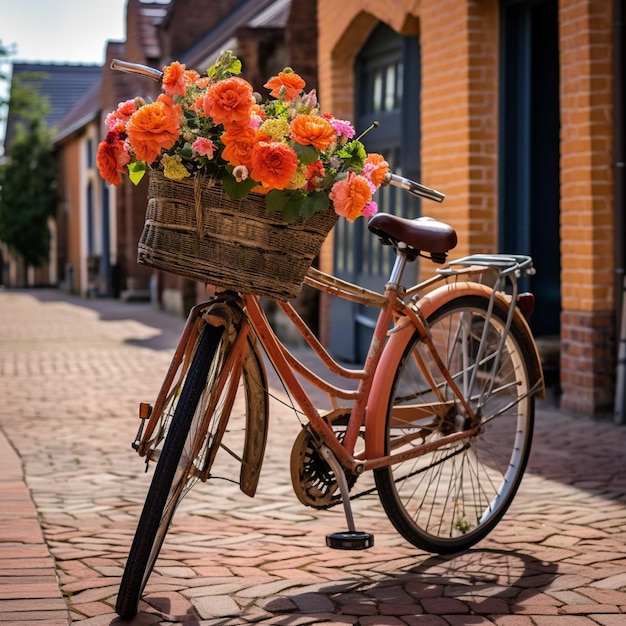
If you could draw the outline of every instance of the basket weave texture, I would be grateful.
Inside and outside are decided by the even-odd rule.
[[[266,296],[278,300],[290,300],[299,294],[305,276],[325,239],[337,220],[337,216],[331,206],[309,218],[298,218],[294,223],[286,224],[281,221],[280,214],[267,211],[263,195],[251,194],[240,200],[231,200],[220,185],[200,176],[179,181],[168,180],[159,171],[149,170],[149,197],[144,227],[138,246],[138,263],[216,286],[231,288],[240,292]]]

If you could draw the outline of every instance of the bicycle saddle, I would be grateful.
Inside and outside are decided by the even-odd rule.
[[[454,228],[447,224],[428,217],[421,217],[412,220],[385,213],[377,213],[369,220],[368,227],[371,232],[378,236],[387,244],[395,245],[399,242],[403,242],[415,250],[418,255],[422,251],[430,254],[433,260],[440,263],[444,262],[446,253],[457,245],[457,236]]]

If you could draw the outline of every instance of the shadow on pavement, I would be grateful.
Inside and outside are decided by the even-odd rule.
[[[26,292],[41,302],[63,302],[94,311],[102,322],[129,321],[138,322],[154,329],[154,336],[147,338],[129,338],[124,341],[129,345],[156,350],[171,350],[175,349],[185,324],[184,319],[157,309],[149,302],[125,302],[121,300],[109,298],[88,299],[68,294],[60,290],[50,289],[33,289]]]
[[[376,582],[368,581],[330,584],[316,591],[286,596],[292,605],[286,606],[284,597],[264,604],[265,610],[276,615],[284,615],[279,624],[296,624],[302,616],[315,617],[310,610],[317,604],[326,616],[332,607],[335,615],[357,616],[374,615],[462,615],[515,614],[514,607],[531,599],[556,578],[558,569],[556,564],[539,561],[530,556],[512,551],[490,550],[472,550],[461,554],[447,557],[435,556],[397,576],[388,576]],[[327,600],[325,609],[321,596]]]

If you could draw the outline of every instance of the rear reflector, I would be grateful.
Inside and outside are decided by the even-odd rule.
[[[534,294],[528,292],[518,294],[517,299],[517,305],[524,317],[528,320],[534,311],[535,305],[535,301]]]

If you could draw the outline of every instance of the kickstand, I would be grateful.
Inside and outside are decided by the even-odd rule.
[[[331,468],[335,476],[340,490],[341,498],[348,527],[347,531],[332,533],[326,536],[326,542],[327,546],[334,549],[353,550],[358,550],[370,548],[374,545],[374,538],[372,534],[356,530],[350,501],[348,484],[346,479],[345,472],[330,449],[326,446],[322,444],[319,449],[320,454]]]

